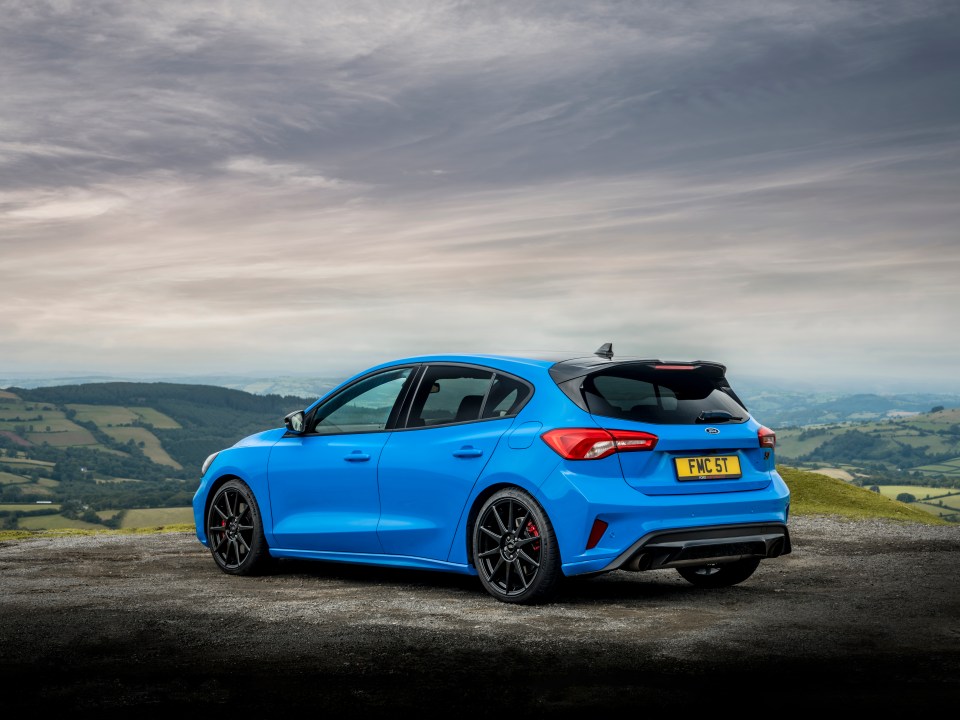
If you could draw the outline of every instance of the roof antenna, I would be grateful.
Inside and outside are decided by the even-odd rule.
[[[609,360],[613,358],[613,348],[612,343],[605,343],[599,348],[595,351],[595,355]]]

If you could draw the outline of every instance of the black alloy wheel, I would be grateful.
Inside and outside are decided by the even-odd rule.
[[[532,496],[518,488],[506,488],[496,493],[488,499],[479,512],[473,529],[473,555],[480,579],[486,590],[500,601],[515,603],[532,603],[544,601],[554,593],[561,577],[560,558],[553,527],[545,513]]]
[[[252,492],[246,484],[234,478],[219,488],[210,505],[207,515],[207,532],[209,545],[213,558],[223,572],[236,575],[251,575],[263,570],[269,557],[259,509]]]

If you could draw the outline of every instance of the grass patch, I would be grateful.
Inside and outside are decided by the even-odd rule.
[[[145,528],[112,530],[68,529],[32,531],[23,529],[13,530],[0,530],[0,542],[36,538],[70,536],[87,536],[103,534],[112,535],[136,535],[175,532],[194,532],[196,527],[192,524],[179,524]]]
[[[0,471],[0,484],[20,484],[28,482],[28,478],[23,476]]]
[[[25,421],[20,421],[12,419],[0,419],[0,429],[11,431],[15,431],[18,426],[26,427],[28,432],[44,433],[45,432],[61,432],[75,430],[79,429],[80,427],[65,417],[63,413],[55,411],[49,411],[42,413],[42,419],[32,419]]]
[[[104,427],[103,431],[119,442],[125,443],[131,440],[138,444],[142,442],[144,454],[154,462],[178,469],[182,469],[181,465],[171,458],[161,444],[158,438],[145,428],[135,427]]]
[[[53,509],[59,511],[62,506],[58,503],[45,504],[31,503],[8,503],[6,504],[0,504],[0,511],[28,511],[42,509]]]
[[[126,529],[186,524],[193,525],[193,511],[192,507],[132,509],[127,510],[120,527]],[[112,511],[112,515],[119,511]]]
[[[878,485],[881,494],[887,497],[895,499],[898,494],[904,493],[908,493],[915,496],[918,500],[922,500],[930,498],[937,498],[942,496],[960,492],[960,490],[953,488],[942,488],[927,486],[897,485]]]
[[[17,457],[0,457],[0,463],[9,465],[26,466],[35,466],[47,468],[53,468],[56,463],[47,461],[29,459]]]
[[[143,407],[128,408],[134,413],[140,417],[142,421],[149,424],[158,429],[182,429],[181,425],[173,419],[159,411],[153,408]]]
[[[928,524],[947,524],[946,522],[925,511],[891,499],[845,482],[816,473],[780,466],[778,470],[791,491],[791,512],[800,515],[833,515],[853,519],[881,518]]]
[[[172,508],[145,508],[125,510],[120,528],[128,530],[174,526],[186,526],[193,527],[193,514],[192,507],[176,507]],[[33,531],[73,529],[106,531],[106,528],[96,524],[65,518],[59,514],[45,515],[19,518],[18,528]],[[61,509],[59,505],[12,504],[0,506],[1,509],[26,511],[49,508]],[[107,520],[122,511],[118,509],[97,511],[97,515],[102,519]]]
[[[95,530],[103,526],[93,523],[89,523],[79,520],[63,517],[61,514],[19,518],[18,525],[21,529],[30,530],[80,529]]]
[[[73,430],[54,432],[35,432],[26,434],[26,439],[32,443],[37,445],[41,445],[45,442],[53,447],[83,446],[98,445],[97,441],[89,431],[78,426],[73,426],[77,428]]]
[[[109,425],[130,425],[138,419],[137,415],[126,407],[118,406],[74,404],[68,404],[67,408],[76,411],[76,419],[86,422],[92,421],[99,427],[103,428]]]

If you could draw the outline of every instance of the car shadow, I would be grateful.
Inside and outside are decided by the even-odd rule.
[[[382,587],[388,585],[406,589],[421,589],[425,592],[454,590],[480,599],[490,597],[475,576],[413,569],[360,565],[311,560],[282,559],[275,561],[271,575],[332,580]],[[682,598],[691,598],[706,592],[713,593],[738,592],[744,587],[704,591],[666,573],[656,572],[637,573],[625,572],[613,572],[597,576],[564,578],[553,603],[573,605],[607,602],[659,602]]]

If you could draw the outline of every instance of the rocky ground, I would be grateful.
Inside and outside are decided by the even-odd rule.
[[[5,711],[66,706],[97,711],[160,710],[362,712],[388,715],[400,708],[422,708],[492,716],[539,711],[573,711],[586,707],[628,710],[725,709],[753,714],[805,709],[953,710],[960,699],[960,528],[799,518],[791,522],[795,553],[765,562],[747,583],[720,591],[695,589],[673,572],[617,573],[568,583],[562,596],[549,606],[519,607],[501,604],[483,592],[477,579],[442,574],[291,561],[280,562],[274,574],[256,579],[222,575],[192,534],[44,538],[0,543],[0,669]]]

